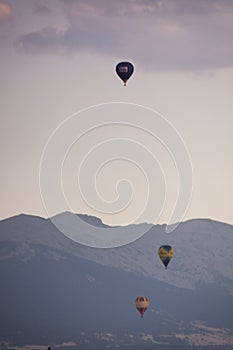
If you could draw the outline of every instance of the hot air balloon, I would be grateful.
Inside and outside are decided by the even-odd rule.
[[[158,253],[158,254],[161,260],[165,266],[165,269],[167,269],[167,267],[170,261],[174,256],[174,252],[173,248],[169,245],[163,245],[159,248]]]
[[[141,315],[142,318],[149,305],[149,301],[147,297],[145,296],[140,296],[136,298],[135,303],[137,309]]]
[[[117,64],[116,68],[116,72],[117,74],[124,83],[124,86],[126,86],[126,83],[129,78],[130,78],[134,71],[134,66],[129,62],[121,62]]]

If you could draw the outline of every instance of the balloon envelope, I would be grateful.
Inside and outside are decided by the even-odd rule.
[[[135,301],[135,304],[137,309],[141,315],[142,318],[149,305],[149,301],[147,297],[145,296],[138,296]]]
[[[165,266],[166,269],[168,265],[171,260],[174,256],[174,252],[173,248],[169,245],[163,245],[159,248],[158,253],[158,254],[161,260]]]
[[[124,83],[125,87],[128,79],[130,78],[134,71],[134,66],[129,62],[121,62],[117,64],[116,68],[116,72],[117,74]]]

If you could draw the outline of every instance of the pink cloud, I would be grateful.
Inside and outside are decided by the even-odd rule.
[[[49,26],[41,30],[30,32],[20,36],[15,43],[18,52],[27,54],[58,53],[100,52],[104,54],[133,57],[134,61],[141,62],[149,70],[189,70],[212,69],[222,67],[232,67],[233,57],[232,37],[233,23],[233,0],[201,0],[197,3],[192,0],[138,0],[132,1],[116,0],[61,0],[65,4],[63,8],[66,14],[68,23],[65,27],[60,29],[54,26]]]
[[[0,21],[8,19],[10,17],[12,12],[10,7],[9,5],[2,2],[0,2]]]

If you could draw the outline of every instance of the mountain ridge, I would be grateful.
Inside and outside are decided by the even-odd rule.
[[[167,226],[166,222],[161,224],[155,224],[146,222],[136,223],[138,224],[118,225],[109,225],[105,223],[102,219],[94,215],[91,215],[83,213],[74,213],[67,211],[54,215],[52,218],[60,215],[67,214],[65,213],[76,215],[80,217],[82,219],[88,218],[92,218],[97,221],[102,222],[103,225],[107,227],[117,227],[121,226],[122,227],[126,227],[130,225],[139,225],[143,224],[157,226]],[[29,217],[37,219],[46,220],[50,220],[52,219],[49,217],[45,217],[34,214],[30,214],[22,212],[22,213],[17,214],[7,217],[0,219],[0,222],[10,220],[14,218],[25,217]],[[231,226],[233,227],[233,224],[229,223],[219,220],[206,217],[200,218],[202,217],[196,217],[198,218],[193,218],[189,219],[179,222],[179,226],[181,224],[198,221],[207,221],[215,223],[218,223],[226,225]]]
[[[159,225],[151,226],[146,234],[140,238],[129,244],[121,247],[105,249],[106,248],[95,248],[84,246],[71,240],[62,234],[52,223],[50,219],[46,219],[35,216],[30,216],[22,214],[2,221],[0,221],[0,242],[8,242],[10,240],[24,244],[24,251],[28,245],[29,256],[33,244],[38,244],[57,249],[59,254],[68,253],[72,255],[82,257],[88,260],[105,265],[116,267],[119,269],[143,276],[164,280],[169,283],[178,287],[182,287],[194,289],[196,284],[205,282],[208,283],[216,281],[220,278],[222,283],[233,294],[233,276],[231,267],[233,263],[233,226],[208,219],[193,219],[180,224],[174,232],[168,235],[164,233],[165,225]],[[175,257],[170,264],[167,275],[164,278],[163,271],[163,266],[157,255],[157,250],[159,246],[167,243],[171,244],[175,250]],[[4,258],[0,251],[0,259]],[[122,227],[123,234],[126,227]],[[226,264],[225,255],[227,258],[228,264]],[[13,254],[17,253],[18,247]],[[171,276],[169,270],[173,271]]]

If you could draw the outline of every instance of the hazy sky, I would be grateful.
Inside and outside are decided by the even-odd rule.
[[[123,101],[142,105],[158,111],[171,123],[181,136],[189,152],[193,168],[193,193],[190,205],[184,218],[207,217],[226,222],[233,223],[233,51],[233,0],[49,0],[0,0],[0,56],[1,176],[1,218],[23,213],[47,216],[40,196],[39,179],[40,160],[45,145],[49,137],[59,124],[81,109],[102,103]],[[175,202],[179,186],[174,164],[159,142],[144,134],[140,136],[137,128],[107,125],[84,137],[70,148],[63,168],[63,188],[71,210],[82,213],[94,214],[110,224],[125,224],[133,221],[143,209],[149,192],[143,171],[120,155],[101,168],[96,179],[96,185],[101,199],[109,204],[117,199],[116,184],[119,179],[126,179],[134,184],[134,194],[126,207],[113,214],[98,211],[86,203],[81,195],[77,174],[79,166],[90,150],[110,139],[136,139],[146,146],[159,161],[166,178],[167,194],[164,209],[159,222],[167,222]],[[122,60],[132,61],[135,66],[135,73],[125,89],[115,73],[115,65]],[[102,117],[100,109],[93,108],[93,122]],[[85,115],[80,121],[80,129],[85,128]],[[125,118],[132,117],[126,107]],[[142,113],[141,123],[142,127],[146,117]]]

